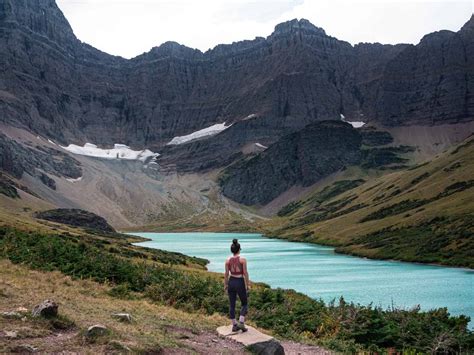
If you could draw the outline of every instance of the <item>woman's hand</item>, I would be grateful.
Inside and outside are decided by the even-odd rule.
[[[227,292],[228,291],[228,287],[225,283],[224,288],[224,292]]]

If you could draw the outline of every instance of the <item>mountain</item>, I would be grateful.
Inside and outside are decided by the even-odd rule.
[[[0,0],[0,169],[5,190],[10,196],[16,188],[24,200],[14,204],[19,209],[82,208],[103,216],[116,228],[179,221],[183,223],[205,215],[209,224],[219,216],[227,220],[251,224],[258,219],[262,205],[270,215],[295,197],[284,195],[294,188],[304,192],[336,175],[359,170],[353,179],[367,179],[433,156],[466,138],[474,128],[473,69],[474,21],[472,17],[458,32],[442,31],[427,35],[416,45],[350,44],[330,36],[322,29],[303,19],[278,24],[271,36],[217,46],[205,53],[173,42],[167,42],[129,60],[104,53],[77,39],[69,23],[53,0]],[[351,128],[350,122],[366,123],[362,128]],[[250,210],[234,202],[258,207]],[[142,156],[141,160],[130,160],[130,156]]]
[[[218,352],[225,348],[236,354],[247,350],[226,339],[215,339],[215,327],[224,324],[228,301],[222,290],[223,275],[205,272],[206,260],[130,244],[143,240],[114,230],[257,232],[273,237],[335,246],[337,251],[371,258],[403,260],[474,268],[474,134],[474,17],[457,32],[441,31],[427,35],[416,45],[352,44],[336,39],[304,19],[278,24],[271,36],[218,46],[204,53],[170,41],[130,60],[106,54],[78,40],[54,0],[0,0],[0,274],[3,281],[0,291],[0,325],[0,352],[61,351],[176,353],[181,348],[198,353]],[[252,285],[249,318],[257,325],[278,336],[291,351],[316,353],[325,349],[297,343],[311,342],[342,353],[373,352],[469,352],[474,343],[468,316],[451,316],[446,308],[426,311],[351,304],[343,299],[328,304],[291,290],[275,289],[256,283]],[[59,316],[46,319],[25,316],[27,309],[52,296],[59,305]]]
[[[259,154],[243,158],[225,169],[220,178],[223,194],[235,201],[248,205],[266,205],[292,187],[296,185],[307,187],[330,175],[346,169],[352,166],[360,166],[366,169],[401,169],[408,160],[400,155],[413,152],[414,148],[406,146],[385,146],[393,142],[393,137],[387,131],[379,131],[372,128],[364,129],[354,129],[350,124],[340,121],[323,121],[310,124],[300,131],[285,136]]]
[[[362,143],[361,135],[348,124],[340,121],[323,121],[308,125],[305,129],[284,137],[263,152],[249,159],[235,164],[225,170],[221,180],[223,194],[233,200],[249,205],[266,204],[297,183],[307,186],[314,183],[323,177],[334,173],[348,165],[357,164],[361,159],[360,147]]]
[[[29,1],[2,0],[0,6],[2,86],[0,100],[2,122],[27,129],[65,144],[90,142],[100,144],[124,143],[133,146],[161,147],[173,138],[221,122],[235,123],[236,132],[243,118],[255,113],[258,117],[261,137],[274,141],[277,137],[266,134],[271,130],[280,133],[301,128],[313,121],[336,119],[342,114],[350,121],[362,120],[384,125],[435,124],[468,121],[473,119],[473,64],[470,54],[473,42],[472,19],[457,33],[444,31],[428,35],[417,45],[399,45],[361,44],[354,46],[327,35],[325,31],[304,20],[294,20],[277,25],[269,37],[218,46],[204,53],[169,41],[131,60],[110,56],[79,41],[61,12],[53,0]]]

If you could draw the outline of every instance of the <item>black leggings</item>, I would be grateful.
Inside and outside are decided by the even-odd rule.
[[[245,281],[243,277],[242,278],[230,277],[228,285],[228,292],[230,304],[230,319],[235,319],[235,310],[237,295],[238,295],[241,302],[242,307],[240,312],[240,316],[245,316],[247,312],[247,294],[246,290]]]

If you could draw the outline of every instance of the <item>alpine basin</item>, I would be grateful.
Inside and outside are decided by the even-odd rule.
[[[242,255],[247,258],[250,280],[264,282],[271,286],[297,290],[314,298],[320,298],[327,301],[343,296],[345,300],[366,305],[370,303],[384,307],[396,306],[402,308],[409,308],[420,305],[422,310],[445,307],[454,315],[464,314],[474,319],[474,270],[403,262],[374,260],[334,253],[334,248],[312,244],[291,242],[284,240],[267,238],[257,234],[225,233],[133,233],[151,240],[137,245],[177,252],[210,260],[208,270],[223,273],[225,259],[229,256],[232,239],[237,237],[242,247]]]

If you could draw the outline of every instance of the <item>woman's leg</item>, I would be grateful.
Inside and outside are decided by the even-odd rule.
[[[234,286],[232,280],[229,280],[228,288],[229,304],[230,302],[229,309],[229,316],[235,326],[236,323],[235,314],[236,299],[237,297],[237,291]]]
[[[245,284],[245,281],[242,279],[237,290],[237,293],[241,302],[242,308],[241,306],[239,322],[244,323],[245,321],[245,317],[247,313],[248,309],[248,305],[247,292]]]

